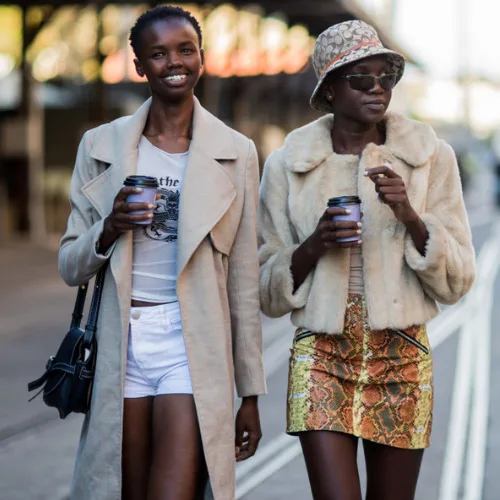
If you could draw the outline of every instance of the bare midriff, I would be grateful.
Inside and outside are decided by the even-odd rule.
[[[364,295],[363,269],[362,264],[361,246],[351,247],[350,266],[348,292],[352,294],[357,294]]]

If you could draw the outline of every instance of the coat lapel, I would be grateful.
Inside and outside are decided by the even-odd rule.
[[[83,192],[93,205],[102,218],[107,216],[111,211],[114,198],[121,188],[126,177],[135,173],[137,166],[138,146],[144,127],[146,123],[150,105],[150,99],[138,109],[134,115],[122,118],[102,127],[101,133],[97,134],[90,153],[93,158],[110,166],[82,188]]]
[[[97,211],[102,218],[106,217],[111,211],[115,196],[121,188],[126,177],[135,174],[137,167],[138,147],[147,119],[151,100],[147,100],[133,115],[119,119],[104,127],[92,147],[91,154],[93,158],[109,165],[106,170],[83,187],[82,191],[94,206]],[[132,233],[128,232],[118,239],[110,263],[111,270],[116,284],[119,301],[123,331],[128,330],[131,289],[132,248]]]
[[[191,143],[188,164],[181,190],[179,213],[177,271],[179,277],[199,245],[228,210],[236,195],[236,189],[231,177],[231,165],[221,163],[216,160],[235,160],[238,156],[231,130],[224,124],[203,108],[196,99],[195,104],[193,123],[193,139]]]
[[[231,165],[221,164],[218,160],[235,160],[238,156],[231,129],[204,109],[195,98],[193,122],[193,138],[191,143],[188,164],[181,192],[179,212],[178,237],[178,257],[177,267],[179,276],[202,241],[228,210],[236,195],[236,190],[231,175]],[[121,188],[126,177],[135,173],[137,168],[138,147],[148,116],[151,100],[150,98],[132,116],[121,118],[103,127],[91,149],[91,156],[95,159],[108,164],[108,168],[85,186],[83,192],[103,219],[111,212],[114,198]],[[132,234],[129,232],[118,240],[111,259],[111,270],[117,286],[123,326],[127,329],[131,290],[132,244]]]

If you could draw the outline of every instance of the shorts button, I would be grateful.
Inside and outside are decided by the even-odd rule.
[[[133,310],[131,314],[131,316],[134,320],[138,320],[139,319],[141,315],[140,311],[136,310]]]

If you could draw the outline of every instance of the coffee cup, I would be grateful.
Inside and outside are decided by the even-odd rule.
[[[344,208],[350,211],[350,214],[336,215],[332,216],[332,220],[337,221],[345,221],[360,222],[361,218],[361,199],[357,196],[342,196],[338,197],[332,198],[328,201],[328,208]],[[342,243],[345,242],[352,242],[357,241],[361,238],[358,236],[338,239],[337,241]]]
[[[142,189],[142,192],[129,194],[126,199],[126,203],[146,203],[155,205],[158,186],[158,182],[157,178],[148,176],[133,175],[126,178],[124,182],[124,186],[129,187],[134,187]],[[132,211],[131,214],[136,215],[145,214],[151,212],[147,210]],[[137,221],[136,224],[147,225],[151,224],[151,220],[147,220],[143,221]]]

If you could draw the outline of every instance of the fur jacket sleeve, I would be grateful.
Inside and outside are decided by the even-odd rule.
[[[290,268],[292,255],[301,243],[293,226],[288,208],[289,190],[288,181],[278,152],[268,158],[265,166],[261,184],[258,226],[259,231],[260,245],[259,254],[261,267],[260,276],[261,307],[263,312],[270,317],[278,317],[286,314],[295,309],[303,308],[307,301],[313,278],[313,273],[309,274],[307,278],[295,292],[293,278]]]
[[[424,257],[418,252],[411,237],[407,234],[405,240],[405,259],[407,264],[417,275],[425,292],[436,301],[445,304],[454,304],[469,291],[475,279],[474,253],[471,244],[471,234],[462,195],[462,189],[456,157],[451,147],[443,141],[439,141],[431,163],[425,211],[419,215],[427,227],[429,236]]]

